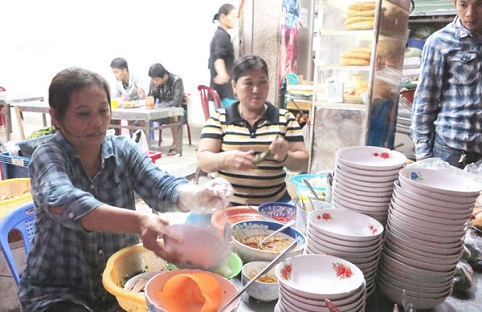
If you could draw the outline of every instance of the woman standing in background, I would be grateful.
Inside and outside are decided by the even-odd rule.
[[[225,2],[219,9],[218,13],[215,14],[213,18],[213,23],[217,20],[219,21],[219,25],[216,30],[210,44],[210,51],[209,66],[211,78],[210,79],[210,87],[217,91],[221,99],[221,103],[222,107],[226,107],[233,103],[237,100],[234,94],[231,84],[231,72],[235,57],[233,45],[231,41],[231,36],[226,30],[233,29],[238,17],[238,12],[234,5]]]

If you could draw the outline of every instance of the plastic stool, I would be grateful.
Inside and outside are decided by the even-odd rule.
[[[148,153],[148,157],[151,159],[152,163],[155,163],[156,160],[161,158],[162,156],[162,152],[157,152],[149,151]]]

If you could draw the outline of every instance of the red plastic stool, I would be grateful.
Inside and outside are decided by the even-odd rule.
[[[149,151],[148,153],[148,157],[151,159],[152,163],[155,163],[156,160],[161,158],[162,156],[162,152],[157,152]]]

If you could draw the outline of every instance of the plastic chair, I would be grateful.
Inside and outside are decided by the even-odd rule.
[[[26,254],[28,254],[30,250],[32,241],[36,234],[34,220],[35,215],[33,202],[31,202],[13,210],[0,220],[0,246],[4,256],[9,266],[16,284],[18,285],[20,280],[20,276],[12,251],[8,242],[8,235],[10,231],[16,229],[21,233],[25,249]]]
[[[215,106],[216,110],[217,109],[221,108],[221,101],[219,96],[217,92],[213,89],[204,85],[198,85],[197,89],[199,90],[202,106],[206,121],[210,117],[209,102],[211,100],[214,102]]]
[[[216,109],[221,108],[221,101],[219,96],[217,92],[213,89],[204,85],[198,85],[197,89],[198,89],[205,118],[205,120],[209,119],[210,115],[210,102],[211,98],[214,103]],[[203,174],[202,170],[197,167],[196,172],[193,179],[195,184],[198,184],[199,179],[202,173]]]
[[[183,121],[183,126],[184,124],[187,128],[188,138],[189,145],[192,145],[192,141],[191,137],[190,126],[189,126],[187,118],[186,117]],[[159,129],[159,137],[158,146],[160,146],[162,141],[162,129]],[[191,94],[186,93],[184,96],[185,100],[186,104],[190,95]],[[151,134],[151,139],[154,139],[154,135],[152,131]],[[187,104],[186,105],[187,107]],[[152,126],[152,123],[151,124]]]

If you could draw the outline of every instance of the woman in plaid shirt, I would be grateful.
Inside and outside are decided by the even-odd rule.
[[[186,179],[173,177],[154,165],[143,151],[139,150],[131,139],[120,136],[105,135],[111,118],[109,87],[107,81],[98,74],[79,68],[68,68],[58,73],[53,79],[49,88],[49,103],[52,122],[58,130],[54,137],[37,148],[32,157],[29,169],[35,212],[36,237],[27,258],[27,266],[22,275],[18,295],[24,311],[120,311],[114,297],[106,292],[102,284],[102,274],[108,259],[118,250],[138,243],[140,236],[144,246],[168,261],[174,261],[183,256],[174,254],[158,242],[158,238],[162,237],[168,224],[161,214],[146,213],[135,210],[135,192],[152,208],[158,212],[175,211],[188,211],[196,207],[202,211],[223,208],[229,203],[231,185],[225,180],[210,181],[203,186],[189,184]]]

